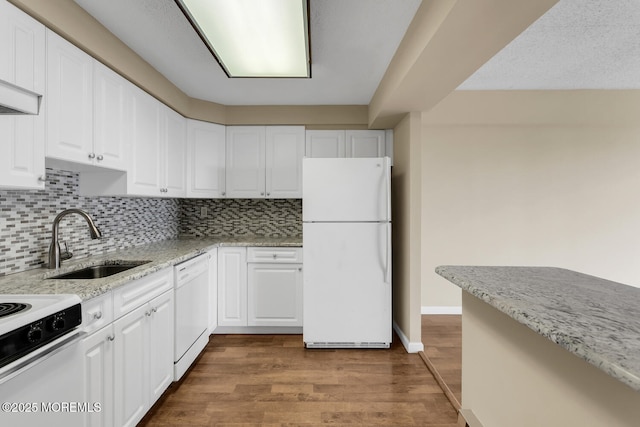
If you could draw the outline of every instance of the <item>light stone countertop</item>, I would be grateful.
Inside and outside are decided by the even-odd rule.
[[[640,392],[640,289],[611,281],[565,269],[546,267],[491,267],[469,266],[438,266],[436,272],[466,291],[624,383]]]
[[[63,261],[59,271],[40,268],[0,277],[0,301],[3,294],[76,294],[84,301],[96,297],[136,279],[187,260],[216,247],[229,246],[298,247],[302,246],[302,239],[293,237],[287,238],[255,237],[220,237],[218,238],[191,238],[161,241],[142,246],[124,249],[80,259]],[[111,260],[123,261],[144,260],[150,262],[123,272],[103,278],[93,279],[48,279],[50,277],[92,266]]]

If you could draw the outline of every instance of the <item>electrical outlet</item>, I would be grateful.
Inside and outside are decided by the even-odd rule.
[[[208,214],[208,210],[207,207],[201,207],[200,212],[200,217],[202,218],[206,218]]]

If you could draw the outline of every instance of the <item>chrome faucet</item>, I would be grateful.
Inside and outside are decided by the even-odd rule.
[[[97,239],[103,237],[100,231],[96,226],[92,219],[86,211],[75,209],[66,209],[57,215],[54,220],[52,228],[52,239],[49,248],[49,255],[48,253],[49,260],[48,269],[55,269],[60,268],[61,262],[61,251],[58,239],[58,232],[59,224],[62,218],[69,214],[78,214],[85,219],[89,227],[90,235],[92,239]]]

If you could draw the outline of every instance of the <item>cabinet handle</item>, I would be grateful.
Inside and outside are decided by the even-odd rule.
[[[100,161],[102,161],[104,159],[103,154],[102,156],[101,154],[97,156],[97,160]]]
[[[39,182],[46,182],[47,178],[46,174],[39,176],[38,179]]]
[[[88,156],[89,159],[94,159],[96,157],[95,153],[89,153]]]
[[[93,318],[94,320],[98,320],[102,318],[102,312],[100,311],[98,312],[93,314]]]
[[[115,336],[113,335],[111,335],[107,337],[107,341],[111,341],[111,342],[115,340]]]

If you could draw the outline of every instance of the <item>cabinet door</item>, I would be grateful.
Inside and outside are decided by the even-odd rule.
[[[247,277],[246,248],[242,247],[219,247],[218,252],[218,323],[221,326],[247,326]]]
[[[130,86],[131,100],[130,134],[132,138],[130,153],[131,158],[127,176],[128,182],[128,193],[136,195],[160,196],[165,193],[160,191],[163,187],[162,182],[162,166],[163,154],[161,149],[160,120],[160,106],[159,102],[146,93],[136,87]]]
[[[116,73],[97,61],[94,62],[94,133],[92,153],[96,164],[104,167],[126,171],[125,147],[127,147],[127,125],[126,121],[128,112],[127,103],[128,98],[127,91],[128,82]]]
[[[345,130],[311,130],[306,132],[306,141],[305,156],[307,157],[320,158],[334,158],[345,157]]]
[[[209,257],[209,312],[209,326],[208,330],[209,334],[213,333],[218,324],[218,252],[217,247],[208,251]]]
[[[305,144],[305,131],[303,126],[268,126],[266,130],[266,198],[302,198],[302,160],[304,156]]]
[[[83,425],[94,427],[109,427],[113,425],[114,401],[114,350],[115,338],[113,326],[109,325],[90,335],[82,341],[84,360],[84,402],[90,403],[99,402],[101,406],[101,411],[84,413]]]
[[[148,408],[149,396],[149,379],[148,375],[149,369],[148,363],[149,357],[149,335],[147,331],[147,318],[148,304],[145,304],[114,322],[115,345],[114,376],[114,425],[121,426],[134,426],[141,420]]]
[[[186,194],[186,119],[175,111],[163,105],[164,130],[163,135],[165,139],[165,148],[163,161],[164,177],[164,195],[171,197],[184,197]]]
[[[248,268],[248,326],[302,326],[302,264],[275,264],[249,263]]]
[[[225,196],[225,155],[226,135],[225,126],[217,124],[188,119],[187,128],[188,152],[188,184],[187,197],[218,198]]]
[[[227,197],[236,198],[260,198],[265,196],[265,126],[232,126],[226,128],[226,175]]]
[[[346,133],[346,157],[354,157],[358,158],[367,157],[381,157],[385,156],[385,134],[384,130],[348,130]]]
[[[0,79],[40,94],[44,94],[45,84],[45,30],[44,26],[4,0],[0,5]],[[45,169],[45,112],[41,105],[39,115],[0,115],[0,138],[3,148],[3,154],[0,158],[0,187],[34,189],[44,189],[44,179]]]
[[[150,394],[149,406],[153,405],[171,383],[173,381],[174,349],[174,291],[170,290],[150,301],[148,305],[149,320],[148,324],[149,346],[149,390]]]
[[[47,94],[45,98],[46,110],[46,152],[47,156],[63,160],[86,164],[91,162],[89,156],[93,151],[93,59],[88,55],[50,30],[46,30],[47,52]]]

